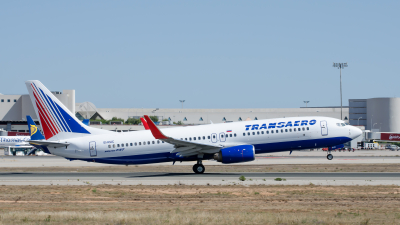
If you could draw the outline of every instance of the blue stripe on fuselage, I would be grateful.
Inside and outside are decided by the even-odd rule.
[[[281,152],[282,151],[298,150],[314,148],[330,147],[345,143],[351,140],[350,138],[346,137],[338,137],[334,138],[318,139],[309,140],[305,140],[286,142],[271,143],[259,144],[254,144],[255,148],[256,154],[265,153]],[[177,157],[175,153],[164,152],[164,153],[147,154],[141,155],[124,156],[118,157],[96,158],[97,157],[79,159],[69,158],[67,159],[72,160],[81,160],[90,162],[94,161],[99,163],[116,164],[144,164],[159,163],[175,161],[196,161],[197,157],[195,156],[183,158],[181,157]],[[203,159],[213,159],[213,154],[205,154]]]

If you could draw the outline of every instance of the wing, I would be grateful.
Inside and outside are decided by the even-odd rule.
[[[222,145],[212,144],[208,144],[192,142],[177,139],[164,135],[147,115],[144,115],[145,118],[150,130],[155,138],[166,142],[170,144],[173,144],[175,148],[171,153],[179,153],[177,154],[184,157],[202,154],[211,154],[219,152],[219,150],[224,147]]]

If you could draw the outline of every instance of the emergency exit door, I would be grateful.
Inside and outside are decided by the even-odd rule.
[[[320,122],[321,128],[321,135],[323,136],[327,136],[328,134],[327,122],[326,121],[322,121]]]
[[[89,142],[89,148],[90,156],[93,157],[97,156],[96,143],[97,142],[92,141],[94,142]]]

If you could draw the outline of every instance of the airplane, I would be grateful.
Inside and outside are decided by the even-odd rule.
[[[255,160],[255,154],[307,149],[314,148],[333,147],[347,142],[361,135],[362,131],[355,127],[346,124],[342,120],[326,117],[301,117],[281,118],[203,125],[186,127],[168,128],[161,131],[147,115],[144,116],[150,130],[131,132],[117,133],[87,126],[75,117],[40,81],[34,80],[25,81],[32,102],[43,129],[45,140],[31,140],[29,143],[48,147],[51,154],[58,155],[70,160],[80,160],[101,163],[128,165],[183,161],[198,161],[193,167],[193,171],[198,174],[205,173],[205,168],[201,161],[213,159],[224,164],[246,162]],[[326,157],[330,160],[334,157],[329,153]]]
[[[42,134],[38,128],[36,124],[33,120],[30,115],[27,115],[26,118],[27,118],[28,128],[30,132],[30,139],[31,141],[38,140],[45,140],[45,138]],[[47,147],[48,146],[37,145],[33,145],[35,148],[40,149],[41,149],[44,153],[51,154]],[[36,149],[31,150],[34,151],[36,151]]]
[[[0,148],[8,147],[13,146],[30,146],[29,142],[30,138],[29,136],[0,136]]]

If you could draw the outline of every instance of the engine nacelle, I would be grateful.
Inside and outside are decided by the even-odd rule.
[[[214,159],[218,161],[218,162],[227,163],[233,163],[246,162],[255,160],[255,153],[254,146],[252,145],[240,145],[238,146],[230,147],[221,149],[218,153],[214,155]]]

